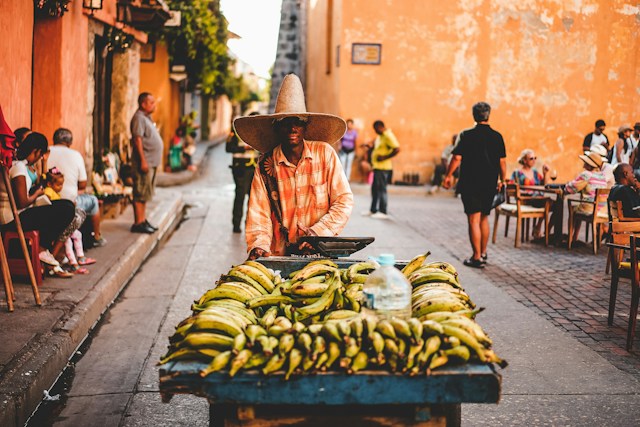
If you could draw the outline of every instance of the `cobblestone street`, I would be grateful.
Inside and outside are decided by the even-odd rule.
[[[511,220],[508,238],[504,236],[504,218],[500,218],[496,244],[488,243],[489,266],[479,272],[511,296],[604,357],[620,369],[640,378],[640,345],[636,336],[632,352],[628,353],[625,348],[630,296],[629,280],[621,279],[618,292],[614,323],[611,327],[607,325],[607,319],[610,285],[610,275],[605,274],[606,247],[601,248],[596,256],[589,245],[583,245],[570,251],[565,247],[545,247],[544,243],[525,243],[514,249],[515,221]],[[416,229],[419,234],[429,236],[429,240],[448,243],[442,244],[454,259],[463,260],[471,254],[467,236],[466,221],[461,201],[448,194],[439,194],[420,201],[420,209],[425,211],[417,213],[411,204],[390,202],[390,210],[398,220]],[[492,228],[494,219],[493,213],[489,219]],[[580,238],[584,239],[583,231]]]

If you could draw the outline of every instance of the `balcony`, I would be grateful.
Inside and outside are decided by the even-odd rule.
[[[170,17],[169,9],[166,3],[162,0],[118,0],[117,7],[117,20],[127,25],[143,31],[149,31],[159,29],[163,27],[165,23]]]

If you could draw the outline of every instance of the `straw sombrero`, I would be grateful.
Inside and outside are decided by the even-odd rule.
[[[579,155],[579,157],[584,163],[589,165],[594,168],[599,169],[597,170],[601,169],[602,163],[603,163],[602,158],[598,153],[590,151],[586,151],[584,155]]]
[[[334,146],[346,132],[346,123],[342,118],[329,114],[307,112],[302,85],[298,77],[294,74],[288,74],[284,79],[277,97],[274,114],[241,117],[234,120],[234,127],[237,134],[245,143],[262,153],[268,152],[278,145],[273,125],[274,120],[290,117],[299,117],[308,119],[305,135],[306,140],[326,142]]]

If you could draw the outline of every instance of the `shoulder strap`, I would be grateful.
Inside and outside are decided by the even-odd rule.
[[[290,244],[288,239],[289,231],[283,224],[281,207],[279,201],[279,195],[276,177],[269,174],[267,171],[266,163],[270,159],[272,163],[271,167],[275,174],[275,159],[272,151],[261,155],[258,164],[259,170],[265,184],[271,208],[274,214],[280,230],[285,240],[286,244]]]

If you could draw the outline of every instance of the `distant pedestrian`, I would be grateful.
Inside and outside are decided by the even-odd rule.
[[[347,179],[350,180],[353,161],[355,154],[356,142],[358,134],[357,130],[354,127],[354,122],[351,118],[346,121],[347,126],[347,130],[341,140],[341,145],[339,153],[339,157],[343,167]]]
[[[239,138],[232,125],[231,131],[227,139],[225,148],[227,152],[233,153],[231,168],[235,186],[235,195],[232,215],[233,233],[241,233],[241,224],[243,216],[245,200],[250,194],[251,186],[259,153]],[[253,116],[258,115],[258,112],[253,112],[248,115]]]
[[[158,228],[150,224],[146,217],[146,204],[153,198],[157,168],[161,165],[163,149],[163,141],[154,123],[151,118],[151,114],[155,111],[156,105],[155,98],[150,93],[144,92],[138,96],[138,108],[131,121],[131,128],[133,151],[132,158],[133,168],[133,193],[134,223],[131,228],[131,232],[153,234]]]
[[[430,193],[434,194],[442,184],[445,175],[452,157],[452,153],[456,143],[458,135],[454,133],[451,139],[451,143],[445,147],[441,154],[440,163],[435,166]],[[454,177],[458,177],[457,170],[454,173]]]
[[[606,128],[606,124],[604,120],[598,119],[595,123],[595,127],[594,131],[586,135],[583,141],[583,151],[587,151],[591,149],[594,145],[602,145],[609,150],[609,141],[607,137],[604,133]]]
[[[487,247],[490,229],[488,219],[492,206],[493,199],[497,191],[501,190],[506,176],[506,152],[503,138],[500,133],[492,129],[488,123],[491,110],[490,105],[484,102],[479,102],[474,105],[472,109],[473,116],[476,123],[475,127],[460,132],[443,184],[444,188],[451,188],[453,173],[460,165],[460,176],[456,190],[461,194],[464,210],[467,215],[469,236],[473,254],[470,258],[464,260],[465,265],[476,268],[484,268],[487,260]]]
[[[612,167],[620,163],[629,163],[632,152],[634,148],[631,143],[629,139],[631,135],[633,129],[628,125],[621,125],[618,130],[618,138],[614,144],[612,151],[611,161]]]
[[[387,208],[388,203],[387,190],[387,184],[391,181],[392,171],[392,163],[391,159],[399,153],[400,147],[397,139],[391,130],[386,128],[385,124],[381,120],[374,121],[373,127],[377,135],[378,135],[373,144],[373,148],[371,154],[371,163],[373,171],[372,196],[372,203],[369,211],[364,213],[364,215],[379,219],[388,219]]]

